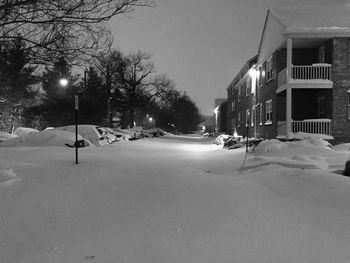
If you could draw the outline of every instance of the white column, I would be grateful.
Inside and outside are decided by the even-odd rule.
[[[287,81],[286,85],[286,135],[288,139],[288,133],[292,132],[292,89],[290,83],[290,81],[292,77],[292,39],[288,37],[287,42],[287,64],[286,77]]]

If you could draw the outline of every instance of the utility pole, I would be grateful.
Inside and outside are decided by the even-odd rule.
[[[107,112],[108,125],[111,129],[112,127],[112,120],[111,103],[111,78],[109,65],[107,65],[107,74],[106,78],[107,90],[107,104],[108,114]]]

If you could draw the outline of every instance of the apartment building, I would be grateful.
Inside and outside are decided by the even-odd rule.
[[[259,47],[258,54],[246,62],[227,88],[228,98],[228,131],[232,134],[236,133],[243,136],[268,138],[287,137],[292,133],[300,132],[322,134],[339,141],[350,141],[350,22],[348,18],[350,14],[350,6],[308,6],[301,8],[270,10],[267,13]]]

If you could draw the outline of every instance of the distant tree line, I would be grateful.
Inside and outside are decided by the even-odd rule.
[[[141,125],[145,114],[153,116],[157,126],[174,132],[188,132],[196,130],[201,118],[195,103],[186,95],[176,90],[174,82],[165,74],[158,74],[150,55],[142,51],[127,54],[117,49],[110,48],[110,35],[103,23],[116,15],[132,11],[133,7],[153,5],[149,0],[73,0],[38,1],[4,0],[0,4],[0,129],[10,131],[20,125],[41,129],[46,127],[73,124],[74,120],[73,107],[74,95],[78,94],[80,98],[79,115],[79,123],[111,126],[117,119],[123,127],[131,127],[135,124]],[[58,81],[63,78],[67,79],[69,84],[63,88]],[[73,69],[75,64],[81,66],[80,75]]]

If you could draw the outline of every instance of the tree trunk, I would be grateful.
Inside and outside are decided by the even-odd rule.
[[[134,126],[134,110],[132,106],[129,110],[129,124],[130,128],[133,128]]]

